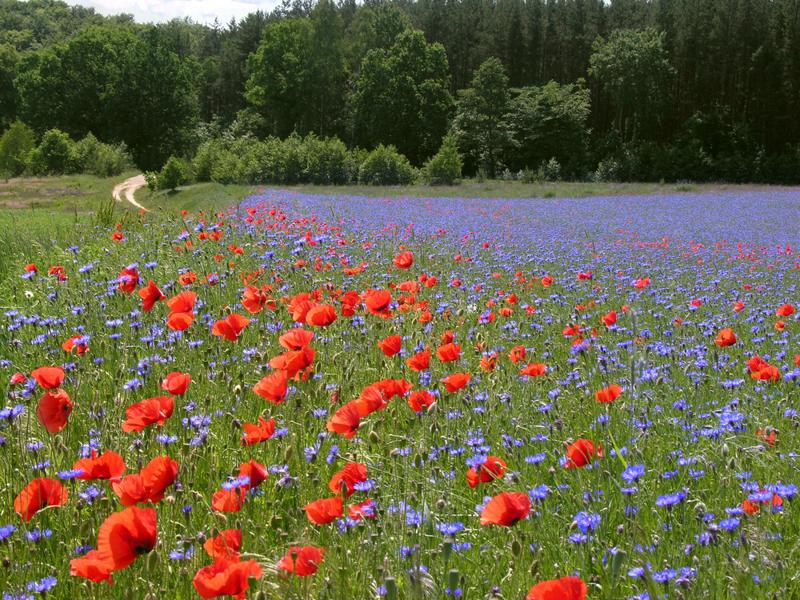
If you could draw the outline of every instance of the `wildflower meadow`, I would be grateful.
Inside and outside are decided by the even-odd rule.
[[[1,283],[0,387],[0,587],[4,599],[73,598],[447,599],[800,598],[800,515],[797,508],[800,351],[800,228],[800,192],[779,190],[538,200],[329,196],[266,188],[225,211],[118,212],[113,225],[84,226],[67,242],[46,240]]]

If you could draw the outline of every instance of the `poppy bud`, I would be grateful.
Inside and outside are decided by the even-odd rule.
[[[374,431],[370,431],[369,438],[370,443],[374,444],[378,444],[380,438],[379,437],[377,433],[373,430]]]
[[[448,572],[448,586],[451,590],[455,590],[459,585],[459,579],[460,581],[459,573],[457,569],[453,569]]]
[[[536,578],[537,575],[539,571],[539,559],[540,558],[536,557],[531,564],[530,571],[531,577]]]
[[[384,581],[384,585],[386,589],[386,594],[387,600],[397,600],[397,593],[398,593],[396,580],[391,577],[387,577]]]
[[[241,384],[236,384],[233,388],[232,392],[236,395],[240,394],[242,390],[242,388]]]
[[[266,600],[267,597],[265,592],[263,590],[259,590],[254,596],[254,600]]]
[[[434,421],[431,425],[429,429],[430,433],[434,434],[438,433],[439,428],[436,422]]]
[[[436,505],[439,510],[443,510],[447,505],[447,501],[441,498],[437,500]]]
[[[290,460],[293,455],[294,450],[294,446],[295,445],[291,444],[286,446],[286,448],[284,452],[284,463],[289,463]]]
[[[611,568],[612,580],[616,579],[627,556],[626,552],[623,550],[618,550],[613,556],[611,564]]]
[[[149,552],[146,558],[145,564],[148,571],[153,571],[157,566],[159,561],[158,556],[159,556],[157,552]]]
[[[727,456],[730,452],[730,451],[729,447],[727,443],[723,443],[721,451],[723,456]]]
[[[511,546],[512,555],[515,557],[519,557],[521,553],[522,549],[520,542],[516,539],[514,539]]]
[[[421,468],[422,464],[423,464],[423,460],[419,453],[415,453],[413,460],[414,467],[418,469]]]

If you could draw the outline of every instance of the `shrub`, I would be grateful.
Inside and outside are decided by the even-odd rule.
[[[456,139],[452,134],[448,134],[444,138],[438,153],[429,159],[423,168],[423,175],[426,182],[433,185],[453,185],[461,176],[463,162],[458,150]]]
[[[305,177],[312,184],[343,184],[348,180],[347,161],[348,152],[344,143],[336,138],[321,139],[311,134],[304,139],[306,164]]]
[[[369,153],[359,169],[359,183],[371,185],[400,185],[412,183],[414,177],[414,170],[407,158],[398,152],[394,146],[380,145]]]
[[[36,144],[34,132],[26,125],[16,120],[0,138],[0,174],[8,176],[20,176],[26,168],[29,156]]]
[[[89,133],[82,139],[74,144],[71,149],[71,154],[68,167],[68,172],[81,173],[89,173],[99,177],[106,177],[118,175],[130,164],[131,160],[124,145],[114,146],[100,142],[93,134]]]
[[[71,166],[74,143],[67,134],[57,129],[51,129],[44,134],[38,147],[31,152],[30,159],[30,170],[35,174],[43,175],[48,174],[62,174],[68,172]]]
[[[540,169],[542,177],[545,181],[558,181],[561,177],[561,166],[559,162],[556,158],[550,158],[550,160],[543,164]]]
[[[187,182],[189,178],[189,171],[188,164],[184,160],[171,155],[158,175],[158,189],[167,190],[173,190],[179,186]]]

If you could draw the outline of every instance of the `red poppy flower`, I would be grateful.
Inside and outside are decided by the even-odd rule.
[[[245,477],[249,478],[249,483],[247,487],[249,489],[257,487],[267,479],[269,475],[267,468],[262,464],[254,460],[253,460],[240,464],[239,477]]]
[[[612,384],[602,389],[597,391],[595,394],[596,401],[600,403],[609,403],[614,401],[621,395],[622,391],[622,387],[616,384]]]
[[[777,441],[777,432],[773,427],[768,427],[763,429],[759,427],[756,431],[756,437],[758,438],[770,446],[774,446]]]
[[[190,326],[194,319],[194,314],[190,312],[173,312],[168,315],[167,322],[167,326],[171,329],[177,331],[184,331]]]
[[[363,298],[367,309],[371,314],[381,316],[387,319],[390,315],[389,308],[391,301],[391,295],[389,291],[385,290],[368,290],[364,293]]]
[[[570,576],[554,580],[543,581],[533,586],[529,591],[525,600],[585,600],[587,595],[588,590],[587,585],[578,577]]]
[[[192,313],[197,296],[195,292],[189,291],[184,291],[171,298],[167,301],[167,305],[173,313]]]
[[[123,506],[133,506],[139,503],[144,503],[148,501],[149,496],[141,475],[139,474],[130,474],[117,481],[113,481],[111,485],[112,489],[119,499]]]
[[[412,252],[407,251],[401,253],[396,256],[393,260],[394,265],[399,269],[408,269],[412,266],[414,261],[414,257]]]
[[[387,337],[378,343],[378,346],[384,355],[388,357],[394,356],[400,352],[402,347],[402,339],[400,335],[392,335]]]
[[[125,568],[135,561],[138,556],[150,552],[155,546],[157,542],[156,511],[152,508],[141,508],[133,506],[110,515],[99,528],[97,547],[98,554],[108,564],[110,571],[117,571]]]
[[[305,323],[310,326],[325,327],[331,324],[337,320],[337,315],[334,307],[329,304],[319,304],[310,309],[307,313],[305,319]]]
[[[125,473],[126,467],[124,460],[119,454],[113,451],[108,450],[98,457],[96,451],[92,450],[90,457],[77,460],[73,466],[73,470],[81,470],[82,472],[77,478],[83,480],[91,480],[100,479],[111,480],[118,479]]]
[[[13,504],[14,510],[25,522],[30,521],[35,514],[49,506],[60,506],[66,504],[68,497],[67,489],[58,481],[50,478],[38,478],[31,481],[15,498]]]
[[[358,521],[365,518],[368,519],[375,519],[377,515],[376,515],[374,502],[372,499],[368,499],[360,503],[348,505],[348,516],[352,519]]]
[[[100,553],[98,550],[91,550],[86,555],[70,560],[70,575],[82,577],[94,582],[108,581],[110,586],[112,582],[112,571],[110,565]]]
[[[409,368],[415,371],[420,372],[428,369],[430,364],[431,351],[426,346],[425,350],[418,352],[406,360],[406,363]]]
[[[460,345],[453,343],[448,343],[438,348],[436,354],[438,359],[442,362],[449,362],[454,361],[460,358],[461,350]]]
[[[468,484],[471,488],[475,488],[481,483],[488,483],[500,478],[505,474],[506,462],[502,459],[498,457],[490,455],[477,469],[471,468],[467,471],[466,476]]]
[[[73,408],[72,402],[65,390],[59,389],[47,391],[41,398],[37,410],[37,416],[40,422],[49,433],[57,433],[65,428]]]
[[[360,425],[361,416],[358,406],[358,400],[349,402],[338,409],[327,423],[326,427],[328,431],[344,435],[348,440],[354,437]]]
[[[259,424],[244,423],[242,426],[244,433],[241,437],[242,445],[253,445],[270,439],[274,433],[276,425],[273,417],[268,421],[259,415]]]
[[[88,343],[82,340],[82,336],[77,335],[69,338],[62,345],[62,349],[70,354],[74,353],[79,356],[85,354],[89,349]]]
[[[522,360],[526,357],[527,352],[525,346],[517,345],[511,349],[508,356],[510,361],[515,364]]]
[[[548,276],[543,277],[540,281],[543,287],[549,287],[553,284],[554,280],[551,276],[547,275]]]
[[[189,373],[177,372],[171,372],[166,377],[161,384],[162,389],[173,395],[182,395],[186,392],[191,381],[191,376]]]
[[[309,576],[315,574],[319,566],[323,560],[325,549],[312,546],[293,546],[288,549],[286,554],[277,564],[277,568],[294,574],[298,576]]]
[[[497,358],[497,354],[493,353],[493,354],[484,355],[481,359],[479,365],[481,369],[485,372],[492,372],[496,367]]]
[[[192,581],[197,592],[204,600],[228,595],[239,600],[245,598],[249,585],[249,577],[260,579],[263,575],[262,569],[255,560],[241,561],[229,558],[215,561],[212,565],[204,567],[197,571]]]
[[[637,278],[639,279],[635,280],[634,285],[637,289],[642,289],[649,286],[651,282],[651,278]]]
[[[239,487],[230,489],[226,489],[222,488],[215,492],[212,498],[212,509],[218,512],[239,512],[244,505],[246,494],[246,489]]]
[[[599,444],[595,445],[591,440],[585,439],[579,439],[575,442],[567,447],[567,460],[565,466],[567,469],[583,467],[591,463],[594,457],[602,458],[602,446]]]
[[[433,405],[436,401],[436,397],[425,389],[411,393],[407,400],[408,405],[416,412],[422,412],[423,408],[426,409]]]
[[[309,345],[315,334],[313,332],[299,328],[294,328],[279,337],[279,344],[284,348],[290,351],[298,351]]]
[[[312,524],[321,525],[327,524],[343,516],[343,501],[341,496],[337,496],[332,498],[323,498],[309,503],[304,506],[308,519]]]
[[[531,501],[527,494],[519,492],[503,492],[493,497],[486,505],[481,512],[480,519],[480,525],[489,525],[512,526],[521,520],[527,518],[531,507]]]
[[[463,388],[470,380],[472,376],[468,373],[454,373],[445,378],[443,382],[448,392],[455,392]]]
[[[142,311],[149,312],[154,307],[155,303],[164,300],[166,296],[163,293],[153,281],[154,280],[149,280],[147,286],[139,289],[138,294],[142,300]]]
[[[203,547],[212,559],[225,559],[238,557],[242,542],[242,533],[240,529],[228,529],[222,531],[215,537],[207,539]]]
[[[146,427],[154,424],[161,426],[165,423],[166,419],[172,415],[174,407],[174,398],[165,396],[160,396],[146,399],[130,406],[126,410],[126,421],[123,422],[122,427],[123,431],[127,432],[134,431],[140,432]]]
[[[56,389],[60,387],[64,379],[64,370],[60,367],[41,367],[32,371],[31,375],[41,387],[47,390]]]
[[[741,301],[737,301],[734,305],[733,310],[738,313],[739,312],[745,308],[745,304]]]
[[[603,323],[606,327],[610,327],[616,324],[617,320],[617,315],[616,311],[611,311],[601,318]]]
[[[726,328],[721,330],[718,334],[715,339],[715,344],[720,347],[727,347],[735,344],[737,341],[735,334],[731,328]]]
[[[253,387],[253,392],[270,402],[276,405],[280,405],[285,401],[288,388],[288,375],[287,371],[277,370],[262,379]]]
[[[531,363],[527,365],[527,366],[520,370],[520,375],[523,375],[531,377],[544,376],[547,372],[547,366],[542,363]]]
[[[761,509],[763,504],[764,507],[770,506],[774,513],[782,509],[783,502],[782,498],[777,493],[773,493],[772,497],[764,500],[752,501],[749,499],[745,499],[742,504],[742,508],[746,514],[751,515],[758,513]],[[759,490],[759,492],[764,492],[767,490]]]
[[[347,497],[351,496],[355,491],[354,484],[363,482],[367,480],[367,468],[365,464],[352,462],[347,464],[339,471],[333,475],[329,482],[328,487],[334,494],[340,494],[343,490]]]
[[[241,301],[244,308],[251,314],[256,314],[262,311],[269,299],[269,297],[261,290],[253,286],[248,286],[243,293]]]
[[[211,335],[223,337],[229,341],[236,342],[242,331],[249,323],[250,319],[236,313],[233,313],[224,319],[216,321],[212,328]]]
[[[790,304],[784,304],[778,308],[776,312],[776,316],[783,317],[787,317],[795,313],[796,311],[794,306]]]
[[[125,267],[119,274],[119,280],[118,289],[123,292],[129,294],[133,292],[139,283],[139,274],[137,269],[133,267]]]
[[[15,372],[9,380],[9,385],[17,385],[27,380],[24,374],[20,372]]]
[[[269,364],[273,369],[286,371],[288,377],[291,378],[299,377],[300,372],[310,368],[316,355],[314,349],[309,346],[305,346],[300,349],[286,352],[271,359]]]

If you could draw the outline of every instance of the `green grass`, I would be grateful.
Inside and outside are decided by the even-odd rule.
[[[0,180],[0,247],[4,248],[0,256],[0,283],[7,277],[10,265],[24,255],[31,262],[49,262],[64,249],[72,245],[87,228],[100,224],[110,226],[117,222],[133,218],[138,211],[128,203],[113,201],[111,194],[114,186],[137,173],[133,171],[109,178],[100,178],[89,175],[71,175]],[[143,205],[153,212],[171,214],[184,209],[193,212],[204,210],[219,210],[236,203],[254,189],[249,186],[202,183],[184,187],[172,193],[162,192],[153,193],[145,188],[138,190],[135,197]]]
[[[451,186],[432,186],[420,185],[398,186],[367,186],[363,185],[323,186],[307,185],[287,186],[285,188],[308,193],[358,195],[374,197],[379,196],[498,198],[558,198],[563,197],[574,198],[598,196],[623,195],[666,194],[728,190],[762,189],[769,186],[761,186],[715,183],[694,184],[690,183],[615,183],[593,182],[547,182],[529,183],[495,180],[480,182],[472,180],[466,180],[460,184]]]
[[[211,182],[205,182],[177,188],[174,192],[162,191],[155,192],[142,188],[136,194],[137,201],[150,210],[168,212],[175,210],[186,210],[190,212],[195,212],[203,210],[220,210],[238,203],[243,198],[256,190],[253,186],[233,184],[223,184]]]

